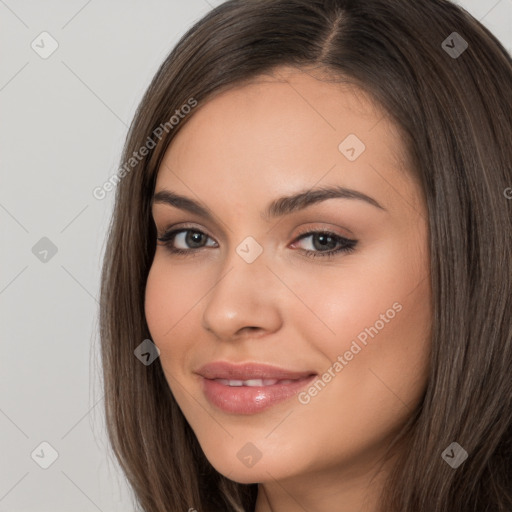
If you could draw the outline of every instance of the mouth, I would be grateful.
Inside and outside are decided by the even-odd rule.
[[[249,387],[268,386],[272,386],[276,384],[289,384],[297,380],[291,379],[286,379],[282,380],[274,379],[258,379],[240,380],[218,379],[212,379],[221,384],[233,387],[247,386]]]
[[[273,366],[252,363],[236,364],[225,362],[216,362],[205,365],[196,372],[201,376],[202,391],[208,401],[215,407],[227,413],[236,414],[254,414],[265,410],[296,395],[300,390],[312,382],[318,375],[313,371],[293,371]]]

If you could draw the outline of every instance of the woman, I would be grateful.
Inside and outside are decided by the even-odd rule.
[[[230,0],[213,10],[188,31],[161,66],[137,110],[125,146],[103,270],[100,318],[108,432],[114,451],[142,508],[146,511],[282,511],[453,512],[512,510],[512,320],[512,200],[512,60],[495,37],[461,8],[443,0]]]

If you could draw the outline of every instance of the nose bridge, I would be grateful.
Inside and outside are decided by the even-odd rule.
[[[253,237],[246,237],[240,244],[231,250],[222,267],[222,272],[212,289],[205,299],[202,322],[204,328],[215,333],[218,337],[227,338],[235,336],[237,332],[246,327],[256,328],[271,331],[277,329],[280,323],[277,296],[273,291],[273,287],[277,285],[275,278],[267,267],[267,259],[262,246]]]

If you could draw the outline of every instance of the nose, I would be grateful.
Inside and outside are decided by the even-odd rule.
[[[264,253],[251,263],[247,263],[233,250],[226,261],[221,274],[210,292],[205,298],[202,319],[202,327],[222,340],[234,340],[250,334],[259,336],[279,330],[282,323],[282,318],[280,307],[283,303],[282,291],[282,285],[265,264]]]

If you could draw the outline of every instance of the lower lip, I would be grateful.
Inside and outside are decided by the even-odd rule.
[[[252,414],[260,412],[267,409],[276,404],[282,402],[295,395],[303,388],[311,383],[317,376],[312,374],[312,376],[286,384],[281,384],[277,383],[269,386],[257,386],[253,387],[245,386],[229,386],[211,379],[201,378],[203,391],[209,402],[225,412],[236,414]]]

